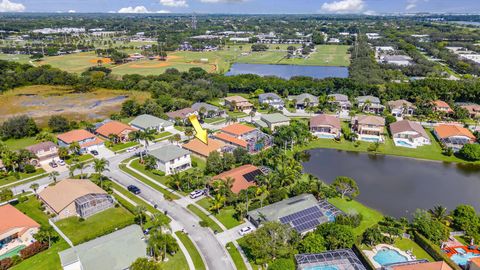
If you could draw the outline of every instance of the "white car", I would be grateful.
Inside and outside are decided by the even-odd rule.
[[[65,161],[61,159],[57,160],[59,161],[56,161],[57,164],[61,166],[64,166],[65,165]]]
[[[239,230],[239,235],[243,236],[250,233],[254,230],[251,226],[246,226],[248,227],[245,227]]]
[[[191,192],[189,195],[191,199],[195,199],[201,197],[203,194],[204,196],[205,190],[198,190]]]
[[[126,152],[133,152],[138,148],[136,147],[131,147],[127,148]]]

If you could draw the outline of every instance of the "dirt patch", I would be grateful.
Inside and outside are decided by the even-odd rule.
[[[167,55],[167,61],[172,60],[178,59],[182,59],[184,57],[173,55]]]
[[[128,67],[134,68],[138,68],[136,69],[143,68],[158,68],[171,66],[171,64],[169,63],[164,62],[162,63],[158,63],[152,64],[152,63],[134,64],[133,64]]]
[[[100,58],[96,59],[92,59],[88,61],[91,63],[97,64],[99,60],[101,60],[103,64],[109,64],[113,61],[109,58]]]

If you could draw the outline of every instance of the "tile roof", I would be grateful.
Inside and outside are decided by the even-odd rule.
[[[475,140],[475,136],[473,135],[471,131],[466,128],[455,125],[447,125],[443,124],[435,127],[434,129],[436,133],[441,138],[446,138],[454,136],[464,136],[469,138],[473,140]]]
[[[302,94],[296,96],[295,95],[287,97],[291,100],[296,100],[296,104],[301,104],[305,103],[305,100],[308,99],[309,99],[309,102],[313,103],[317,103],[319,98],[311,94],[307,93],[304,93]]]
[[[381,117],[377,116],[369,115],[361,115],[357,117],[358,124],[363,125],[369,125],[384,126],[385,124],[385,119]]]
[[[450,107],[448,103],[444,101],[440,100],[435,100],[434,102],[433,100],[433,104],[437,107],[442,107],[451,109],[450,108]]]
[[[402,121],[395,122],[391,124],[390,125],[390,129],[393,135],[394,134],[395,134],[407,131],[413,131],[418,133],[419,134],[423,137],[429,139],[429,137],[424,128],[417,122],[410,121],[406,120],[402,120]]]
[[[51,148],[58,148],[58,146],[54,143],[50,141],[45,141],[47,142],[43,142],[33,145],[25,147],[27,148],[25,149],[33,153],[37,153],[41,151],[50,151]]]
[[[153,156],[157,159],[163,162],[167,162],[181,157],[185,155],[189,155],[190,151],[181,148],[181,147],[174,145],[167,145],[160,148],[150,151],[149,154]]]
[[[62,180],[53,186],[49,186],[39,193],[39,197],[51,207],[54,211],[58,213],[77,199],[88,194],[106,194],[106,192],[95,184],[89,180],[67,179]]]
[[[322,115],[315,116],[310,119],[310,127],[312,127],[325,126],[325,125],[334,127],[338,129],[341,129],[341,124],[340,119],[333,115],[321,114]]]
[[[173,126],[173,123],[169,121],[150,115],[146,114],[145,114],[138,116],[130,122],[130,125],[141,128],[142,129],[147,129],[161,127],[168,127]]]
[[[166,113],[167,116],[171,119],[175,119],[177,118],[184,119],[190,115],[195,113],[196,111],[195,109],[191,108],[185,108],[183,109],[182,109]]]
[[[232,124],[221,129],[224,132],[238,136],[251,132],[255,130],[255,128],[245,125],[237,123],[233,124]]]
[[[473,263],[474,265],[480,267],[480,257],[475,257],[477,258],[473,258],[470,260],[472,265]]]
[[[248,144],[245,140],[239,139],[228,134],[221,132],[214,134],[215,137],[221,140],[246,148]]]
[[[218,175],[213,177],[212,180],[218,180],[216,179],[224,180],[229,177],[233,178],[235,180],[231,189],[232,192],[237,194],[242,190],[246,189],[251,186],[256,186],[255,181],[251,181],[249,182],[245,177],[246,174],[259,170],[257,167],[249,164],[247,164],[222,173]]]
[[[137,129],[130,126],[126,124],[116,121],[110,121],[100,126],[96,131],[97,133],[105,137],[107,137],[112,134],[119,135],[126,130],[134,131],[137,130]]]
[[[219,108],[213,105],[207,103],[201,102],[197,102],[192,105],[191,108],[197,111],[201,111],[200,110],[203,106],[207,112],[210,111],[219,111]]]
[[[447,263],[442,261],[443,262],[429,262],[423,263],[411,264],[395,266],[392,267],[392,270],[452,270],[452,269]]]
[[[217,151],[225,146],[225,143],[221,141],[210,138],[208,140],[208,144],[205,144],[198,139],[197,140],[196,138],[191,140],[187,143],[182,145],[182,147],[188,150],[204,157],[208,157],[211,152]]]
[[[11,231],[13,229],[20,229],[20,236],[26,229],[33,228],[37,228],[41,226],[35,221],[11,205],[7,204],[0,207],[0,235],[7,232]]]
[[[57,138],[66,143],[69,144],[73,142],[77,142],[91,138],[95,137],[95,135],[85,130],[77,129],[79,130],[75,130],[69,131],[65,133],[57,135]]]
[[[81,149],[82,148],[85,148],[96,145],[102,145],[104,142],[105,141],[101,139],[97,137],[96,136],[95,140],[90,141],[85,143],[80,144]]]
[[[401,108],[405,105],[406,107],[413,108],[417,108],[411,102],[404,100],[400,99],[400,100],[389,101],[388,104],[388,106],[392,109]]]

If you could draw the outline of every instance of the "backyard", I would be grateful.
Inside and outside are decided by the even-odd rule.
[[[228,206],[221,209],[220,209],[218,214],[212,213],[217,219],[219,221],[228,229],[234,228],[235,227],[245,222],[239,221],[235,218],[235,214],[236,212],[233,206]],[[197,204],[204,208],[205,210],[209,211],[210,205],[210,199],[208,198],[204,198],[198,201],[197,200]]]

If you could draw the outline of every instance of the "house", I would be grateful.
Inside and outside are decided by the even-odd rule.
[[[297,268],[295,269],[299,270],[326,269],[336,269],[363,270],[367,270],[367,269],[359,258],[352,249],[338,249],[336,250],[332,250],[320,253],[297,254],[293,257],[295,257]]]
[[[290,118],[287,117],[280,113],[275,113],[271,114],[264,114],[262,115],[260,120],[256,121],[257,125],[263,128],[267,128],[273,131],[278,127],[283,126],[289,125],[290,123]]]
[[[298,109],[304,109],[308,107],[313,107],[317,106],[319,102],[317,97],[311,94],[307,93],[305,93],[298,95],[288,96],[288,99],[291,100],[295,101],[295,107]]]
[[[37,165],[41,162],[48,160],[52,160],[56,158],[58,158],[58,145],[50,141],[45,141],[47,142],[42,142],[34,145],[28,146],[25,149],[34,154],[37,158],[35,161],[32,161],[32,164]]]
[[[380,61],[385,64],[388,64],[400,66],[407,66],[412,65],[412,58],[406,55],[383,55],[385,56],[381,56]]]
[[[63,270],[96,270],[100,269],[117,270],[123,270],[128,269],[137,258],[147,258],[147,244],[141,227],[137,225],[132,225],[111,233],[73,247],[59,252],[60,260]]]
[[[198,103],[194,103],[191,107],[193,110],[197,111],[199,115],[203,118],[209,118],[220,117],[224,115],[225,111],[213,105],[206,103],[200,102],[196,102]]]
[[[182,145],[182,148],[186,149],[190,151],[197,156],[201,158],[206,159],[211,153],[216,151],[220,153],[222,153],[226,145],[224,142],[211,138],[208,139],[208,144],[206,144],[195,138],[191,140],[187,143]]]
[[[444,113],[448,115],[453,113],[453,111],[448,103],[444,101],[440,100],[436,100],[432,102],[434,107],[433,108],[434,111]]]
[[[419,146],[427,145],[431,144],[430,138],[424,128],[417,122],[405,120],[394,122],[394,123],[390,124],[390,129],[395,145],[402,147],[415,148]]]
[[[117,136],[119,142],[127,142],[129,139],[129,134],[134,131],[137,131],[137,129],[130,126],[126,124],[116,121],[108,121],[96,129],[96,133],[102,137],[106,139],[110,139],[110,136],[113,135]]]
[[[259,175],[263,175],[263,172],[257,167],[251,164],[247,164],[222,173],[213,177],[212,180],[221,180],[226,181],[227,178],[231,178],[234,179],[231,187],[231,191],[236,194],[243,190],[247,189],[252,186],[256,186],[256,177]]]
[[[347,110],[351,109],[352,105],[348,98],[348,96],[341,94],[331,94],[327,96],[328,100],[328,102],[332,104],[336,104],[337,106],[338,107],[343,110]]]
[[[6,204],[0,207],[0,256],[22,245],[28,246],[36,240],[32,236],[39,231],[40,225],[35,221],[11,205],[10,204]]]
[[[253,104],[252,104],[246,99],[240,96],[231,96],[223,98],[225,99],[225,106],[229,107],[231,111],[232,110],[236,110],[246,112],[248,112],[253,109]]]
[[[273,144],[273,138],[269,135],[262,132],[257,129],[243,124],[237,123],[230,125],[223,128],[217,133],[213,135],[215,138],[224,142],[228,145],[245,148],[249,153],[255,153],[269,147]]]
[[[151,115],[145,114],[138,116],[129,123],[132,127],[136,128],[143,131],[148,130],[154,130],[158,132],[164,131],[167,130],[171,130],[174,128],[174,124],[171,122]]]
[[[153,150],[148,153],[155,158],[157,162],[157,168],[162,171],[167,175],[174,174],[188,169],[192,167],[191,162],[190,151],[181,148],[175,145],[167,145],[157,149]]]
[[[480,270],[480,258],[476,257],[478,258],[472,258],[468,263],[468,268],[466,269],[473,270]]]
[[[464,104],[460,105],[460,107],[465,109],[468,111],[469,115],[469,117],[475,119],[480,118],[480,105],[471,103],[467,104]]]
[[[399,99],[401,100],[390,101],[388,102],[388,106],[390,110],[392,115],[396,117],[411,116],[413,115],[417,107],[410,102],[405,100]]]
[[[334,116],[325,114],[322,114],[317,116],[310,118],[310,130],[312,134],[320,138],[340,138],[341,132],[341,124],[340,119]]]
[[[56,220],[74,216],[78,216],[83,218],[87,218],[95,214],[103,211],[114,206],[115,202],[112,196],[89,180],[65,179],[52,186],[48,186],[38,194],[39,198],[44,204],[47,211],[56,215]]]
[[[465,144],[470,143],[475,143],[476,138],[471,131],[466,128],[455,125],[441,124],[434,128],[434,133],[438,140],[453,150],[456,151],[460,150]]]
[[[388,265],[383,267],[382,270],[452,270],[452,269],[447,263],[443,261],[435,262],[429,262],[425,260],[415,260],[417,261],[412,261],[399,263]],[[480,270],[480,268],[470,268],[470,270],[476,269]]]
[[[188,121],[188,117],[192,115],[197,115],[198,117],[198,111],[197,111],[192,108],[185,108],[183,109],[182,109],[166,113],[166,114],[171,122],[177,122],[177,120],[181,121],[186,122]]]
[[[355,99],[358,106],[363,112],[368,113],[381,114],[385,108],[386,107],[381,104],[379,97],[369,96],[360,96]]]
[[[260,94],[258,98],[260,104],[266,104],[270,106],[280,110],[284,108],[284,102],[282,98],[280,96],[275,93],[262,93],[264,94]]]
[[[286,199],[248,212],[247,215],[248,220],[256,227],[260,226],[263,222],[279,222],[283,224],[287,224],[301,234],[303,234],[313,230],[319,225],[324,223],[333,221],[336,215],[342,214],[342,212],[326,201],[319,201],[311,194],[302,194],[297,196]]]
[[[57,135],[57,139],[59,147],[69,147],[72,143],[77,142],[80,146],[80,152],[82,153],[97,149],[102,146],[104,146],[104,140],[97,137],[93,134],[85,130],[79,130],[75,130],[69,131],[65,133]]]
[[[385,123],[385,119],[381,117],[377,116],[367,115],[362,115],[353,118],[352,123],[353,130],[357,135],[359,140],[371,142],[383,142],[384,138],[383,137]]]

